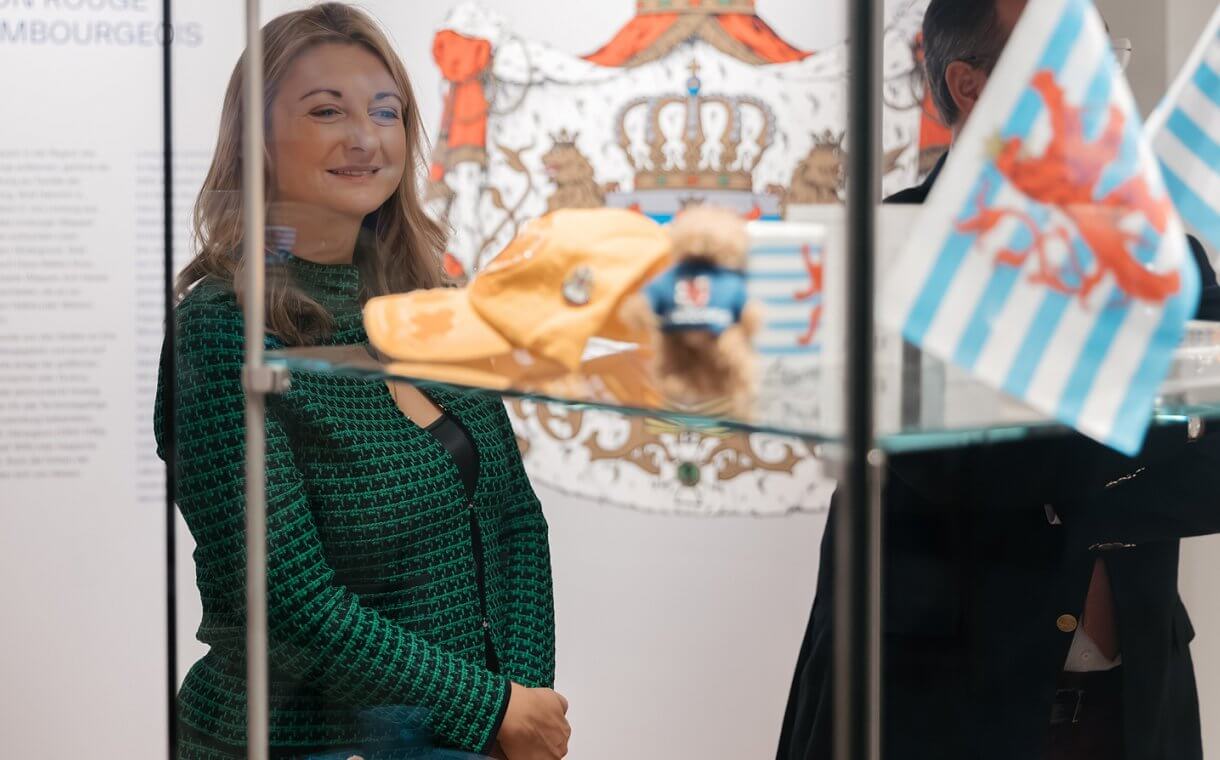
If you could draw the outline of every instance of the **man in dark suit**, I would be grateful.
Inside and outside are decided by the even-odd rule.
[[[896,456],[890,461],[883,497],[883,756],[888,760],[1035,759],[1198,760],[1202,756],[1198,705],[1189,646],[1194,633],[1177,591],[1179,538],[1220,531],[1220,435],[1191,436],[1181,427],[1153,429],[1138,460],[1123,457],[1077,435],[1065,434],[1020,442]],[[1026,0],[932,0],[923,24],[927,74],[939,109],[955,132],[969,116]],[[827,760],[830,756],[834,531],[824,532],[816,599],[795,670],[777,760]],[[1198,241],[1191,241],[1204,289],[1199,318],[1220,319],[1220,287]],[[889,202],[923,203],[941,166],[920,186],[896,195]]]

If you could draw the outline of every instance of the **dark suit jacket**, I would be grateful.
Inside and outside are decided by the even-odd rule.
[[[1201,759],[1199,715],[1189,644],[1194,634],[1177,592],[1179,537],[1220,531],[1220,435],[1208,435],[1191,444],[1182,428],[1152,430],[1139,460],[1128,459],[1078,435],[1065,434],[1020,442],[896,456],[891,460],[884,493],[883,626],[883,755],[886,760],[934,759],[1038,760],[1044,751],[1055,687],[1073,637],[1056,626],[1061,614],[1080,617],[1095,557],[1105,559],[1115,597],[1122,650],[1126,760]],[[824,532],[816,597],[794,675],[778,753],[779,760],[823,760],[830,757],[834,530]],[[1192,241],[1206,289],[1200,316],[1220,317],[1220,289],[1198,243]],[[891,202],[922,203],[936,174],[923,185],[895,196]]]

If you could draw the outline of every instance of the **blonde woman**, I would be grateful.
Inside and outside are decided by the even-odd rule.
[[[267,427],[268,611],[272,756],[281,758],[429,756],[428,746],[519,760],[563,757],[568,744],[567,702],[554,691],[554,622],[546,522],[524,472],[503,405],[494,399],[311,373],[294,373],[291,391],[269,398]],[[423,212],[415,181],[424,159],[420,123],[407,72],[371,18],[341,3],[327,3],[273,19],[264,30],[269,221],[280,244],[269,265],[266,321],[270,346],[331,345],[367,346],[360,305],[371,296],[440,284],[441,229]],[[178,409],[156,408],[158,441],[166,414],[177,413],[178,503],[198,546],[194,556],[204,613],[198,636],[210,649],[188,672],[180,693],[180,758],[202,759],[245,757],[243,352],[241,269],[242,65],[239,61],[225,95],[218,145],[195,212],[198,254],[181,275],[176,309]]]

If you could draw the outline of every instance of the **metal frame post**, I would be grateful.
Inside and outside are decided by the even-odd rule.
[[[165,447],[165,501],[166,665],[167,747],[169,760],[176,760],[178,747],[177,696],[177,650],[176,549],[177,373],[174,308],[174,240],[172,90],[172,54],[173,30],[171,13],[172,0],[162,0],[162,27],[165,37],[162,46],[163,218],[163,299],[165,342],[162,366],[162,401],[165,412],[162,424]]]
[[[243,236],[245,351],[244,382],[246,394],[246,553],[247,757],[251,760],[267,760],[269,751],[266,580],[265,407],[267,388],[263,351],[265,334],[265,300],[263,115],[264,107],[263,56],[259,0],[246,0],[246,28],[247,40],[244,75],[242,142],[243,182]]]
[[[880,77],[882,0],[847,0],[849,25],[848,142],[846,232],[847,257],[845,409],[846,420],[840,508],[836,510],[834,616],[834,663],[833,674],[834,720],[834,760],[878,760],[880,756],[881,607],[880,584],[881,555],[880,480],[883,457],[874,447],[874,271],[876,232],[876,205],[879,199]]]

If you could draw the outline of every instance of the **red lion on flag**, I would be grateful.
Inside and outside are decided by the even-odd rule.
[[[1070,106],[1052,72],[1040,71],[1032,83],[1051,113],[1052,139],[1041,157],[1026,156],[1022,138],[1010,138],[1000,144],[995,161],[998,171],[1016,189],[1031,200],[1057,209],[1068,222],[1042,229],[1029,213],[1018,209],[987,207],[988,186],[984,186],[978,197],[974,216],[957,222],[957,231],[982,237],[993,231],[1005,218],[1014,218],[1029,229],[1034,241],[1023,249],[1004,248],[996,256],[996,264],[1020,268],[1032,253],[1038,258],[1037,270],[1030,278],[1059,293],[1076,295],[1084,302],[1106,275],[1112,275],[1118,288],[1129,298],[1160,303],[1180,291],[1179,272],[1154,272],[1138,259],[1132,249],[1148,242],[1144,236],[1121,227],[1122,217],[1138,212],[1159,235],[1165,234],[1172,206],[1168,197],[1154,198],[1143,175],[1134,176],[1100,199],[1093,197],[1106,169],[1116,161],[1123,146],[1126,117],[1116,105],[1110,105],[1108,121],[1102,134],[1092,142],[1085,140],[1082,109]],[[1063,270],[1048,259],[1047,245],[1057,240],[1068,248],[1067,267],[1077,276],[1069,282]],[[1093,254],[1092,268],[1086,270],[1073,243],[1073,231]]]

